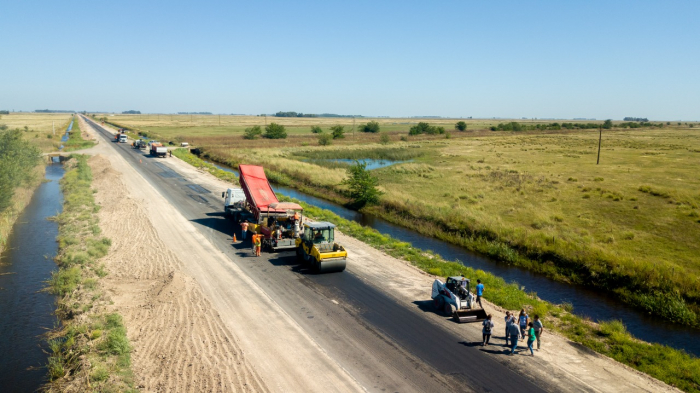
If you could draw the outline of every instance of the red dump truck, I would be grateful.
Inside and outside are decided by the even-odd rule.
[[[296,248],[295,239],[298,235],[302,224],[302,215],[303,209],[299,204],[288,202],[279,202],[261,166],[249,165],[239,165],[239,183],[246,197],[245,207],[246,213],[241,216],[249,217],[252,224],[251,228],[263,235],[263,249],[272,250],[292,249]]]

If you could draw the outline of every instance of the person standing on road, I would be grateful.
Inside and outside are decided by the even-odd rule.
[[[485,320],[483,322],[483,328],[482,333],[483,335],[482,346],[488,345],[489,343],[493,328],[494,328],[494,324],[492,320],[492,315],[489,314]]]
[[[477,279],[477,283],[478,283],[476,287],[477,296],[477,300],[476,301],[483,310],[483,306],[481,301],[483,294],[484,290],[484,286],[481,282],[480,279]]]
[[[524,309],[521,309],[518,319],[519,327],[520,325],[521,339],[525,339],[526,332],[529,320],[529,316],[528,315]]]
[[[540,319],[539,315],[535,315],[534,318],[533,325],[534,329],[535,337],[537,341],[537,350],[541,349],[540,348],[541,338],[544,328],[543,324]]]
[[[241,240],[244,241],[246,240],[247,233],[249,224],[247,220],[245,220],[240,224],[241,226]]]
[[[520,334],[520,332],[517,324],[513,323],[511,323],[508,327],[508,334],[510,335],[511,345],[511,350],[509,354],[510,355],[514,355],[515,351],[517,348],[518,339]]]
[[[534,356],[533,345],[536,336],[533,322],[529,322],[528,327],[529,327],[528,332],[528,337],[527,346],[531,353],[531,356]]]
[[[262,235],[254,235],[254,243],[253,241],[255,252],[255,256],[257,257],[261,256],[261,243],[260,236]]]
[[[513,315],[512,315],[510,311],[506,311],[505,322],[505,344],[507,348],[509,345],[509,337],[510,335],[509,330],[509,326],[515,323],[515,319]]]

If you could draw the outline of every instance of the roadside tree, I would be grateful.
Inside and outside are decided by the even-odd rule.
[[[266,132],[264,137],[270,139],[287,139],[287,134],[284,126],[276,123],[271,123],[265,127]]]
[[[341,183],[350,187],[350,195],[353,200],[353,204],[356,208],[360,208],[366,205],[375,204],[379,201],[379,197],[383,194],[377,187],[378,183],[378,179],[371,175],[370,171],[366,169],[367,164],[356,160],[354,165],[353,165],[347,169],[348,177]]]
[[[612,120],[608,119],[607,121],[606,119],[602,126],[602,128],[607,129],[611,129],[613,125]]]
[[[455,128],[460,131],[465,131],[467,128],[467,123],[463,121],[460,121],[456,123]]]

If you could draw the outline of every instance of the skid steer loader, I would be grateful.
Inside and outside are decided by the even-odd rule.
[[[435,306],[438,311],[443,311],[454,318],[458,323],[483,321],[487,316],[486,312],[482,308],[474,309],[475,303],[474,295],[470,292],[470,280],[460,276],[447,277],[445,284],[439,280],[435,280],[432,286],[432,297]]]

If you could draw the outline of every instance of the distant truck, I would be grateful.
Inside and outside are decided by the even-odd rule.
[[[167,152],[167,147],[164,146],[160,143],[156,141],[152,141],[149,143],[150,149],[150,153],[152,156],[159,157],[166,157],[168,150]]]
[[[128,142],[128,138],[126,134],[119,134],[118,141],[120,143],[126,143]]]
[[[147,142],[141,139],[140,139],[136,141],[135,141],[133,145],[134,148],[136,149],[145,150],[147,146]]]

